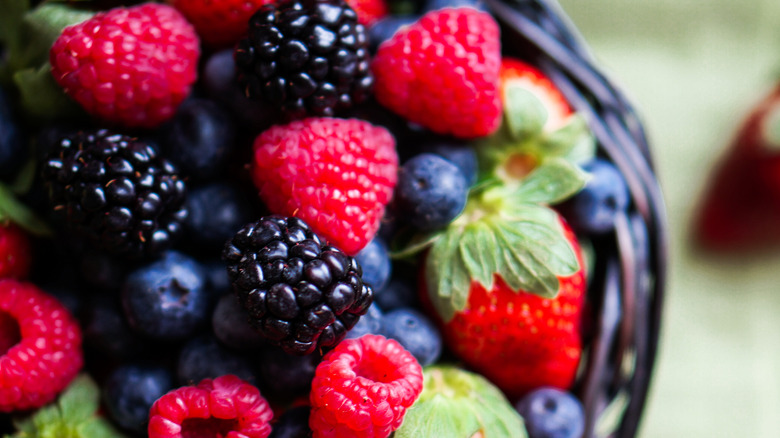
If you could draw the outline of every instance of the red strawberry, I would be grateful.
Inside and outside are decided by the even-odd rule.
[[[551,132],[565,125],[572,112],[571,108],[563,95],[547,76],[536,68],[517,59],[506,57],[502,59],[500,73],[500,85],[502,101],[507,106],[507,93],[512,87],[516,87],[529,93],[539,100],[546,114],[543,132]]]
[[[360,23],[367,27],[369,27],[377,21],[388,14],[388,9],[385,0],[347,0],[347,2],[351,8],[355,10],[358,15],[359,24]]]
[[[253,179],[262,199],[274,214],[297,217],[307,222],[317,234],[350,255],[356,254],[375,236],[387,204],[391,198],[397,175],[398,160],[392,135],[385,129],[357,119],[309,118],[281,126],[274,126],[256,138],[254,148]]]
[[[396,32],[393,37],[380,46],[372,65],[375,78],[375,96],[380,103],[410,121],[421,125],[435,132],[465,138],[481,137],[496,132],[501,122],[502,107],[499,92],[499,70],[501,61],[499,27],[490,15],[472,8],[433,10],[416,22]]]
[[[199,36],[204,43],[213,47],[225,47],[234,45],[243,36],[247,33],[249,18],[263,5],[271,3],[275,0],[167,0],[170,4],[180,11],[195,28]]]
[[[155,127],[172,117],[179,104],[188,94],[196,78],[199,53],[199,41],[193,28],[180,13],[170,6],[150,3],[130,8],[118,8],[98,13],[93,17],[79,24],[65,28],[50,49],[50,61],[54,78],[61,87],[89,113],[109,123],[130,127]]]

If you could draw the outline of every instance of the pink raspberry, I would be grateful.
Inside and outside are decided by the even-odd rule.
[[[390,39],[380,46],[372,64],[375,81],[375,96],[380,103],[408,120],[420,124],[437,133],[466,138],[486,136],[497,130],[501,123],[502,109],[499,91],[499,74],[501,62],[499,27],[490,15],[472,8],[445,9],[430,12],[411,25],[400,30]]]
[[[94,17],[76,25],[65,28],[50,50],[50,61],[54,78],[87,112],[109,123],[130,127],[156,127],[171,117],[180,103],[188,94],[196,78],[199,53],[199,41],[194,29],[177,10],[167,5],[149,3],[130,8],[119,8],[97,13]]]
[[[309,424],[315,438],[386,438],[401,425],[406,411],[415,401],[422,391],[423,380],[422,369],[416,359],[397,342],[378,335],[365,335],[357,339],[345,340],[324,356],[323,360],[317,367],[310,395],[311,411]]]
[[[272,410],[257,388],[233,375],[226,375],[213,379],[204,379],[196,386],[187,386],[176,389],[164,395],[153,404],[149,415],[148,438],[214,437],[237,438],[267,438],[271,431]]]
[[[37,408],[51,402],[71,381],[82,367],[81,333],[77,322],[63,305],[54,298],[31,284],[8,279],[0,281],[0,412],[10,412]]]
[[[253,178],[262,198],[273,214],[298,217],[308,223],[317,234],[349,255],[358,253],[376,234],[387,204],[391,199],[397,177],[398,159],[395,149],[395,140],[387,130],[362,120],[329,118],[308,118],[268,129],[255,140],[254,149]]]

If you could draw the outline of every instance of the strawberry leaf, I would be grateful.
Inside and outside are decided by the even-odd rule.
[[[508,128],[511,135],[516,139],[520,139],[540,134],[549,117],[549,113],[543,102],[533,93],[521,85],[510,83],[504,89],[504,120]]]
[[[438,240],[434,243],[426,260],[427,288],[432,297],[432,301],[438,312],[446,322],[454,316],[455,311],[465,308],[468,298],[468,294],[471,282],[467,268],[461,257],[459,246],[462,232],[456,228],[449,230]]]
[[[533,170],[521,183],[514,194],[514,198],[526,203],[555,204],[568,198],[580,191],[587,182],[587,174],[577,166],[568,161],[561,158],[551,158]]]
[[[574,163],[582,164],[594,158],[596,146],[594,138],[584,118],[577,114],[570,117],[565,125],[543,137],[540,143],[540,155],[551,158],[556,157],[560,157],[565,158]]]
[[[70,99],[52,77],[50,64],[46,61],[40,69],[28,68],[17,71],[13,77],[14,82],[18,88],[21,96],[21,106],[28,115],[43,119],[68,119],[83,117],[83,111],[74,101]]]

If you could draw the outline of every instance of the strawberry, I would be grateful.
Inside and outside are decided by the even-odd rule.
[[[214,47],[226,47],[234,45],[243,36],[247,33],[249,18],[263,5],[272,3],[272,0],[168,0],[169,3],[185,16],[190,23],[194,26],[198,35],[205,44]]]

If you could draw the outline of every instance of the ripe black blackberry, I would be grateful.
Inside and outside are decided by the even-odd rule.
[[[373,86],[373,77],[370,70],[368,42],[364,26],[358,23],[357,14],[344,0],[283,0],[262,6],[251,18],[247,38],[240,41],[235,51],[235,59],[239,74],[238,79],[248,97],[261,99],[271,104],[280,106],[288,118],[300,118],[307,115],[332,116],[337,110],[348,108],[367,99]]]
[[[171,164],[160,156],[152,145],[132,137],[103,130],[80,132],[64,138],[49,153],[43,165],[43,176],[55,214],[61,215],[69,228],[87,237],[93,245],[109,253],[129,258],[140,258],[156,254],[167,248],[182,231],[182,222],[186,217],[185,199],[186,187]]]
[[[234,291],[250,316],[250,321],[259,332],[290,354],[303,355],[335,346],[367,311],[373,300],[373,290],[361,280],[362,271],[356,260],[334,247],[324,244],[301,219],[269,215],[245,226],[225,246],[223,257],[228,263],[228,272]]]

